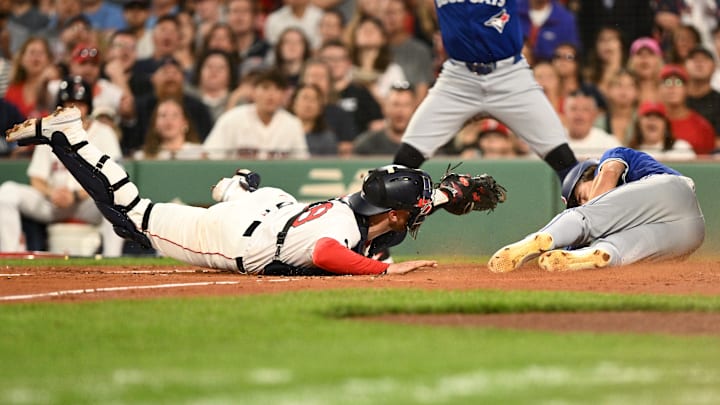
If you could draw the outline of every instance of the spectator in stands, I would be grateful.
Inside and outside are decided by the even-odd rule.
[[[647,37],[642,37],[633,42],[630,49],[630,56],[628,62],[628,68],[635,73],[638,83],[638,88],[639,92],[638,97],[639,102],[648,101],[657,101],[658,97],[659,73],[664,63],[660,46],[653,38]]]
[[[700,35],[697,29],[690,25],[681,25],[672,31],[672,41],[670,50],[669,50],[667,59],[670,63],[683,65],[691,50],[701,45],[701,40]]]
[[[10,12],[11,34],[11,39],[17,35],[17,40],[26,41],[29,36],[42,32],[48,25],[49,21],[48,17],[41,12],[34,4],[32,0],[13,0]],[[12,47],[13,52],[18,48]]]
[[[325,121],[338,140],[345,142],[351,142],[356,138],[359,133],[355,125],[353,115],[339,107],[336,103],[337,99],[337,94],[334,87],[331,70],[328,64],[320,59],[309,59],[305,64],[301,76],[300,84],[312,84],[318,87],[322,93],[323,109],[323,114]]]
[[[466,125],[461,130],[455,139],[460,157],[463,159],[471,159],[481,157],[485,159],[499,159],[516,157],[517,154],[514,148],[513,138],[514,136],[510,130],[500,122],[492,118],[483,118],[481,119],[473,119]]]
[[[633,72],[625,69],[621,69],[611,78],[607,92],[607,97],[608,107],[606,112],[599,117],[595,124],[595,126],[614,136],[621,145],[626,146],[630,141],[633,135],[633,130],[636,119],[636,110],[638,103],[638,85],[637,80]]]
[[[713,49],[716,55],[720,57],[720,25],[714,29],[712,33],[713,43],[713,47],[710,49]],[[711,85],[715,91],[720,92],[720,64],[716,64],[716,68],[711,80]]]
[[[606,95],[608,84],[611,77],[619,70],[625,66],[625,47],[623,43],[621,32],[617,28],[611,27],[604,27],[598,32],[593,54],[591,54],[590,63],[588,67],[589,73],[589,81],[594,84],[603,95]]]
[[[97,43],[97,33],[93,29],[89,20],[85,15],[81,14],[70,18],[62,28],[60,33],[59,42],[53,45],[53,49],[56,63],[67,66],[71,57],[71,53],[77,44],[82,43]]]
[[[285,158],[302,159],[308,157],[308,150],[302,123],[297,117],[283,109],[288,84],[283,74],[274,70],[261,73],[256,79],[253,94],[254,102],[236,107],[225,112],[218,120],[203,145],[208,157],[212,159],[250,158],[265,159],[274,159]]]
[[[659,90],[660,101],[665,105],[671,125],[671,132],[679,139],[683,139],[692,145],[695,153],[699,155],[712,153],[715,146],[715,132],[711,124],[698,113],[686,106],[688,74],[682,66],[669,64],[664,66],[660,74],[661,82]]]
[[[519,0],[518,5],[518,15],[524,35],[528,40],[528,44],[536,61],[549,61],[553,58],[554,52],[559,44],[566,43],[579,46],[580,42],[574,15],[556,0]]]
[[[203,102],[195,97],[185,92],[184,87],[184,81],[182,69],[177,61],[170,57],[160,61],[159,66],[151,78],[153,92],[135,98],[135,103],[128,108],[120,110],[123,136],[121,144],[126,155],[130,154],[144,143],[144,137],[149,129],[151,112],[156,108],[158,100],[166,98],[176,98],[182,100],[184,109],[188,112],[188,116],[193,126],[197,131],[201,140],[205,139],[213,125],[209,111]]]
[[[135,95],[142,95],[144,92],[151,91],[151,84],[148,77],[139,77],[135,75],[132,69],[137,59],[136,48],[137,40],[135,35],[130,30],[117,30],[111,36],[109,42],[107,55],[105,63],[102,68],[102,74],[114,84],[123,90],[124,94],[134,96],[121,100],[121,103],[126,102],[132,102]]]
[[[255,81],[259,75],[265,71],[263,70],[252,70],[241,77],[237,86],[230,94],[227,105],[226,110],[228,110],[237,106],[254,102],[254,97]]]
[[[152,116],[150,123],[150,128],[145,138],[144,147],[133,155],[133,159],[181,160],[194,160],[203,158],[204,152],[197,133],[193,127],[180,101],[173,98],[167,98],[159,102]]]
[[[19,111],[16,106],[2,98],[0,98],[0,133],[3,134],[15,125],[23,122],[25,118]],[[9,144],[6,141],[4,135],[0,139],[0,158],[8,157],[15,148],[17,144],[13,143]]]
[[[164,16],[173,16],[177,14],[180,10],[180,0],[152,0],[152,6],[151,10],[150,15],[146,24],[149,28],[154,29],[160,21]]]
[[[152,32],[153,40],[153,53],[151,57],[138,60],[133,69],[135,74],[139,76],[145,75],[149,77],[157,70],[161,63],[168,58],[174,58],[175,52],[179,50],[181,45],[181,28],[180,23],[177,17],[173,15],[164,15],[158,19]]]
[[[352,41],[350,45],[350,53],[353,66],[353,79],[368,87],[375,98],[381,103],[388,96],[392,83],[406,81],[406,77],[401,67],[397,64],[392,62],[392,55],[386,32],[380,20],[373,17],[363,17],[352,34]]]
[[[278,38],[273,54],[274,58],[273,65],[275,69],[284,75],[291,91],[298,85],[303,64],[312,56],[312,51],[310,43],[302,31],[298,28],[291,27],[282,32]]]
[[[389,92],[383,107],[386,124],[383,130],[366,132],[358,136],[354,143],[353,153],[357,155],[392,155],[396,153],[411,117],[417,106],[417,100],[414,89],[408,82],[401,82],[393,85]]]
[[[555,66],[546,60],[536,61],[532,69],[535,79],[542,88],[548,99],[560,118],[564,121],[563,110],[562,112],[564,96],[562,93],[560,78],[558,73],[554,67]]]
[[[432,69],[432,56],[430,47],[412,36],[406,28],[406,23],[411,16],[408,0],[385,0],[382,12],[382,20],[390,46],[392,58],[392,62],[400,66],[407,79],[415,88],[418,102],[422,100],[426,95],[430,86],[434,81],[434,73]]]
[[[646,0],[584,0],[577,2],[579,6],[577,13],[577,24],[582,44],[582,49],[588,51],[593,49],[596,36],[602,27],[613,26],[620,32],[624,34],[624,43],[630,43],[639,37],[650,36],[653,24],[654,13]]]
[[[649,101],[644,101],[638,109],[638,113],[639,117],[634,126],[634,134],[628,146],[634,149],[648,153],[656,159],[661,160],[690,160],[695,159],[696,155],[693,150],[691,145],[685,141],[674,137],[671,131],[671,126],[667,116],[665,107],[662,103]]]
[[[301,120],[305,135],[305,137],[310,155],[314,157],[321,156],[336,156],[338,143],[336,134],[330,128],[327,124],[323,112],[325,104],[324,100],[325,96],[320,88],[316,84],[303,83],[294,92],[290,102],[290,111]]]
[[[11,55],[9,47],[9,34],[7,29],[8,19],[7,9],[9,9],[9,4],[4,4],[4,6],[0,0],[0,97],[4,97],[10,80],[10,76],[12,68]]]
[[[266,59],[270,52],[271,48],[268,42],[263,39],[256,30],[255,24],[257,15],[256,5],[254,0],[229,0],[227,3],[227,22],[233,31],[236,37],[238,45],[240,64],[240,77],[252,70],[264,66]]]
[[[592,94],[585,93],[581,89],[570,95],[565,99],[564,109],[569,140],[568,144],[575,153],[578,158],[598,158],[608,149],[619,146],[620,144],[615,137],[599,128],[592,127],[599,115],[599,111],[595,99]]]
[[[218,24],[223,23],[225,19],[224,11],[225,1],[223,0],[202,0],[194,2],[194,9],[191,14],[194,16],[194,25],[196,29],[195,48],[200,48],[204,40],[212,28]]]
[[[27,172],[30,179],[30,185],[7,181],[0,186],[0,252],[15,252],[23,250],[21,243],[21,215],[42,223],[49,223],[74,218],[100,226],[103,243],[103,254],[110,257],[119,256],[122,250],[123,241],[114,233],[112,225],[102,217],[93,201],[68,172],[55,156],[48,145],[40,145],[35,148]],[[112,129],[89,118],[89,114],[92,110],[92,91],[89,85],[77,77],[65,79],[58,97],[58,105],[74,105],[81,111],[84,129],[87,131],[89,140],[104,153],[116,160],[122,157],[116,136]]]
[[[137,58],[144,59],[152,57],[154,50],[153,35],[151,30],[146,25],[150,15],[151,4],[151,0],[128,0],[123,5],[123,14],[129,31],[133,33],[136,39],[137,47]]]
[[[6,92],[5,99],[17,107],[21,114],[29,118],[36,117],[41,117],[47,114],[46,88],[48,81],[57,78],[59,73],[52,63],[52,55],[46,40],[36,37],[30,37],[14,58],[10,81]]]
[[[42,30],[42,34],[46,39],[50,45],[53,55],[55,55],[55,61],[59,61],[64,59],[66,53],[71,49],[66,49],[61,39],[61,34],[65,25],[75,17],[81,14],[81,10],[80,3],[76,0],[56,0],[54,3],[54,13],[49,16],[49,20],[47,26]]]
[[[352,80],[352,63],[348,49],[341,41],[331,41],[323,45],[319,51],[320,58],[326,62],[330,68],[334,84],[334,88],[338,98],[337,102],[340,107],[353,115],[356,128],[358,132],[375,131],[382,129],[385,125],[380,105],[368,90],[368,89]],[[339,153],[344,156],[352,152],[352,141],[346,141],[340,140]]]
[[[701,39],[699,45],[708,48],[712,48],[713,44],[712,37],[712,32],[718,25],[717,19],[720,14],[719,3],[715,0],[685,0],[683,3],[674,3],[680,5],[680,21],[686,25],[693,26],[698,32]]]
[[[124,93],[124,88],[114,84],[109,80],[101,77],[101,71],[102,55],[100,51],[97,47],[87,43],[80,43],[72,50],[68,69],[70,76],[79,76],[93,88],[93,103],[94,107],[106,107],[115,111],[119,110],[121,102],[124,97],[128,97],[132,100],[132,94]],[[53,99],[57,93],[60,80],[54,80],[48,83],[48,91]]]
[[[318,31],[320,38],[320,45],[324,44],[330,41],[341,41],[342,39],[345,28],[345,18],[339,10],[335,9],[324,10],[323,15],[319,23]]]
[[[173,55],[173,57],[181,64],[187,82],[189,82],[195,65],[196,51],[196,26],[192,16],[188,11],[182,10],[175,15],[179,23],[180,38],[179,45]]]
[[[582,58],[578,48],[574,45],[567,43],[561,43],[555,50],[552,60],[552,64],[558,74],[560,82],[560,91],[562,98],[580,89],[586,92],[594,94],[599,107],[602,111],[607,107],[603,96],[593,84],[585,81],[582,75]]]
[[[319,23],[323,13],[322,9],[312,4],[311,0],[283,0],[283,6],[268,15],[265,24],[265,37],[270,44],[274,45],[278,44],[281,34],[289,28],[294,27],[298,28],[307,38],[311,45],[311,49],[315,49],[320,46]]]
[[[126,27],[125,19],[123,15],[123,9],[115,3],[101,0],[80,0],[83,14],[89,18],[94,29],[102,32],[109,33],[115,30],[122,29]]]
[[[352,41],[352,36],[360,22],[367,17],[372,17],[378,19],[382,18],[380,3],[380,0],[355,0],[355,9],[347,23],[343,42],[350,44]]]
[[[205,36],[203,41],[200,45],[200,56],[210,50],[219,50],[228,53],[234,61],[236,61],[239,56],[239,51],[236,37],[230,26],[225,23],[218,23],[211,27]],[[234,68],[239,75],[239,69]],[[233,62],[235,67],[237,62]]]
[[[203,102],[209,111],[213,122],[215,122],[226,110],[229,97],[231,90],[235,88],[237,80],[237,76],[229,53],[218,50],[210,50],[199,59],[195,70],[193,81],[194,86],[189,92],[194,95]]]
[[[697,47],[690,51],[686,60],[685,67],[688,74],[687,91],[687,106],[699,113],[712,124],[716,134],[716,142],[720,142],[720,138],[717,137],[720,133],[720,93],[712,89],[710,82],[715,69],[715,61],[711,52],[707,49],[703,47]]]
[[[324,13],[331,12],[337,12],[342,18],[344,22],[343,25],[352,17],[356,6],[356,0],[312,0],[313,4],[322,9]]]

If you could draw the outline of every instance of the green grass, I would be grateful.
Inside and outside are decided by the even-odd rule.
[[[355,320],[346,316],[406,312],[429,313],[471,313],[529,311],[599,310],[720,311],[720,297],[680,296],[637,296],[557,292],[435,291],[364,289],[231,297],[71,303],[57,304],[43,303],[0,306],[0,403],[110,404],[115,403],[215,404],[220,403],[276,404],[432,404],[529,403],[713,404],[720,402],[720,339],[716,337],[677,337],[654,335],[525,332],[490,329],[396,325]]]

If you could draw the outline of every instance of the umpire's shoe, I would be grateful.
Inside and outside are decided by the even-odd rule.
[[[518,268],[525,262],[552,248],[553,246],[553,239],[551,235],[547,233],[536,233],[529,236],[518,242],[506,246],[497,251],[492,257],[487,265],[492,272],[501,273],[509,272]]]
[[[86,139],[86,135],[83,129],[80,110],[74,107],[59,107],[51,114],[42,118],[32,118],[25,121],[6,131],[6,138],[8,142],[13,142],[17,141],[19,145],[44,144],[49,144],[52,134],[57,131],[64,133],[71,145],[74,145]]]
[[[232,200],[234,195],[235,195],[239,192],[254,192],[260,185],[261,179],[259,173],[246,169],[238,169],[232,178],[222,178],[217,184],[212,187],[212,197],[215,201],[220,202]]]
[[[544,253],[538,258],[538,263],[541,268],[548,271],[572,271],[590,269],[597,269],[606,267],[610,264],[611,256],[608,252],[597,248],[585,248],[574,251],[558,250],[552,250]]]

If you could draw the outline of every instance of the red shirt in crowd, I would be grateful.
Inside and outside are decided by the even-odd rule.
[[[691,144],[696,154],[710,154],[714,150],[716,134],[711,124],[697,112],[691,110],[689,114],[683,118],[674,119],[670,119],[672,132],[675,138],[684,140]]]

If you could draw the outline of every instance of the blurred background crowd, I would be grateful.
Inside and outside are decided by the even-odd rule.
[[[446,57],[432,0],[0,0],[0,128],[3,132],[28,118],[42,117],[62,105],[78,105],[91,141],[114,159],[297,159],[394,155],[414,111],[430,90]],[[570,144],[579,158],[598,157],[608,148],[623,145],[647,152],[664,161],[720,158],[720,68],[716,62],[720,49],[720,0],[517,0],[524,37],[524,53],[539,83],[565,125]],[[19,147],[0,138],[0,159],[31,158],[28,168],[29,185],[8,181],[0,185],[0,252],[47,249],[45,224],[78,221],[100,227],[103,255],[119,256],[124,246],[89,198],[46,147]],[[488,116],[473,116],[439,152],[456,160],[536,158],[506,125]]]
[[[65,102],[88,104],[86,121],[109,127],[116,135],[122,155],[128,159],[266,159],[392,155],[398,147],[411,115],[431,88],[445,57],[432,0],[0,0],[0,121],[3,131],[26,118],[43,116]],[[580,158],[598,156],[607,148],[622,145],[647,151],[660,159],[686,160],[716,154],[720,145],[720,68],[716,62],[720,48],[720,0],[517,0],[525,38],[524,52],[539,83],[565,124],[572,148]],[[440,152],[466,159],[529,156],[527,148],[504,124],[484,115],[472,118]],[[33,149],[8,144],[0,140],[0,155],[6,158],[30,157]]]

